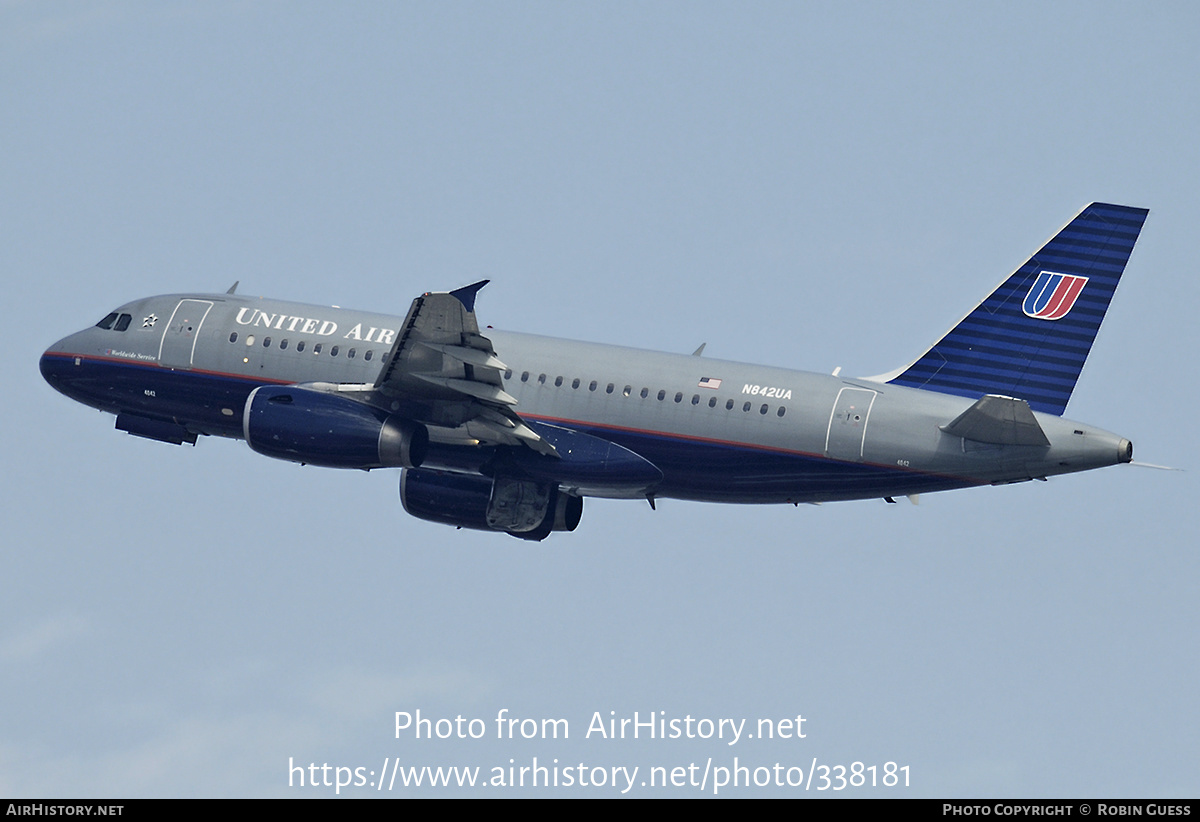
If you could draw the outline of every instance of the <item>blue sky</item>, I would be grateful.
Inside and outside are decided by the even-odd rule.
[[[1,2],[0,19],[0,231],[9,304],[3,339],[6,577],[0,612],[0,794],[39,796],[318,796],[333,789],[289,787],[288,761],[378,769],[387,756],[415,765],[493,766],[553,760],[598,766],[765,765],[908,764],[912,787],[850,796],[1194,796],[1198,609],[1195,332],[1199,12],[1185,3],[550,4]],[[42,382],[35,366],[44,347],[133,298],[158,293],[225,290],[404,313],[414,295],[490,278],[476,305],[481,322],[506,329],[683,352],[817,371],[875,375],[911,360],[1091,200],[1149,207],[1152,212],[1066,415],[1130,437],[1138,459],[1188,470],[1111,469],[1039,483],[929,495],[917,506],[873,501],[798,508],[589,501],[579,530],[536,545],[418,522],[399,507],[396,472],[339,472],[270,461],[229,440],[175,448],[112,431],[112,418],[67,401]],[[601,740],[582,737],[593,714],[806,719],[803,740]],[[431,716],[568,718],[570,740],[397,740],[395,711]],[[609,786],[527,791],[558,796],[615,795]],[[654,796],[698,795],[686,788],[635,789]],[[730,795],[803,794],[790,789],[749,788]]]

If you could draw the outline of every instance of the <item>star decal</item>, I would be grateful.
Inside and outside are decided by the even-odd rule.
[[[144,318],[142,326],[144,328],[152,328],[156,323],[158,318],[157,318],[156,314],[152,313],[150,315]]]

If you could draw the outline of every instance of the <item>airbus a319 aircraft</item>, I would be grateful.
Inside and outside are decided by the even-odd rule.
[[[861,379],[681,355],[480,329],[474,307],[482,283],[416,297],[405,317],[245,297],[236,293],[168,295],[135,300],[50,347],[40,359],[41,373],[54,388],[77,401],[116,415],[116,429],[167,443],[195,443],[200,434],[242,438],[258,453],[303,464],[360,469],[401,467],[400,498],[409,514],[436,522],[535,540],[578,526],[586,496],[649,500],[668,498],[734,503],[792,503],[893,497],[979,485],[1012,483],[1132,461],[1130,440],[1061,417],[1145,219],[1147,210],[1094,202],[913,363],[888,374]]]

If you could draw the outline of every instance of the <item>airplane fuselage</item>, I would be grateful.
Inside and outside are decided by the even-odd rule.
[[[977,442],[947,433],[943,427],[973,405],[969,398],[872,381],[487,329],[487,336],[506,365],[502,381],[522,419],[592,435],[634,452],[660,471],[662,478],[626,483],[566,479],[563,488],[582,495],[668,498],[745,503],[813,502],[885,497],[1044,477],[1130,461],[1131,445],[1116,435],[1049,414],[1035,414],[1050,445],[1009,445]],[[80,402],[131,419],[170,423],[193,433],[243,438],[247,398],[259,386],[303,384],[369,385],[378,379],[406,319],[395,316],[224,294],[158,296],[122,305],[109,328],[92,327],[62,340],[43,355],[40,370],[55,388]],[[494,456],[493,450],[434,426],[423,467],[476,473]]]

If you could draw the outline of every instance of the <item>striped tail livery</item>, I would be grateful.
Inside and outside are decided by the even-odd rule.
[[[929,350],[903,371],[885,378],[888,383],[974,398],[992,393],[1026,400],[1034,410],[1062,415],[1148,213],[1146,209],[1093,202],[1084,209]]]

